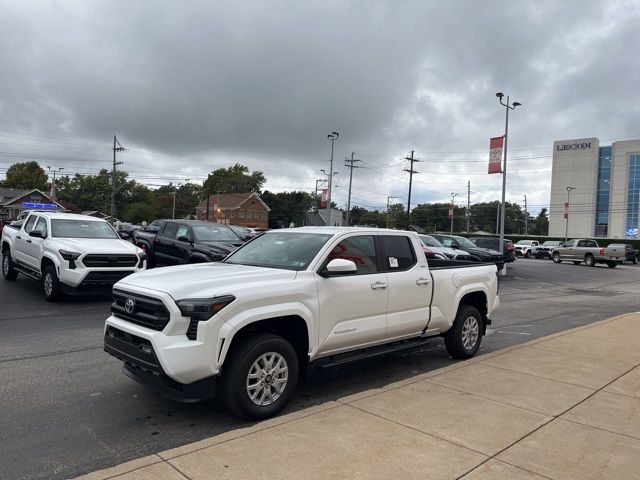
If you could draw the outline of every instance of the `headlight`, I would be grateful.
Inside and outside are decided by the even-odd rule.
[[[59,253],[63,259],[68,261],[69,263],[69,269],[75,269],[76,267],[75,262],[79,257],[82,253],[68,251],[61,249],[60,248]]]
[[[177,301],[176,303],[181,312],[182,315],[197,321],[206,321],[225,307],[234,301],[235,297],[231,295],[226,295],[221,297],[207,298],[188,299]]]

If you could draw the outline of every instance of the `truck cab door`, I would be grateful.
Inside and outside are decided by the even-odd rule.
[[[316,282],[318,290],[319,312],[319,338],[318,353],[322,355],[369,346],[384,341],[388,333],[386,320],[388,296],[387,274],[380,272],[375,235],[354,235],[342,239],[335,244],[316,273]],[[352,260],[356,265],[357,273],[341,276],[327,276],[325,268],[329,261],[337,258]]]
[[[153,252],[157,263],[165,265],[170,265],[174,264],[172,253],[173,246],[175,243],[175,236],[177,229],[177,224],[172,222],[165,222],[156,235],[153,241]]]
[[[41,235],[38,237],[29,235],[25,243],[25,248],[24,252],[25,256],[25,262],[32,268],[37,271],[40,271],[40,263],[43,252],[43,243],[48,234],[47,221],[45,217],[37,217],[33,228],[31,229],[30,233],[37,232]]]
[[[380,235],[379,239],[382,256],[382,265],[387,274],[389,286],[389,296],[387,312],[388,339],[409,336],[417,336],[423,331],[429,321],[429,311],[433,290],[433,286],[425,255],[415,250],[412,240],[406,235]]]
[[[173,261],[177,264],[186,264],[190,263],[192,245],[191,240],[193,237],[188,226],[180,224],[178,227],[176,232],[174,246],[172,250]]]
[[[15,238],[14,255],[17,262],[30,267],[32,266],[32,262],[29,261],[29,254],[30,250],[29,248],[32,242],[31,238],[28,234],[33,228],[37,219],[37,215],[31,215],[23,226],[18,232]]]

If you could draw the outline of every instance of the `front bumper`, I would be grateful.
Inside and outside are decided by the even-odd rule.
[[[183,384],[169,377],[164,371],[150,341],[141,337],[128,333],[113,327],[107,326],[104,339],[104,351],[124,362],[123,371],[130,378],[174,400],[187,403],[201,401],[215,397],[217,386],[217,375],[212,375],[189,384]]]

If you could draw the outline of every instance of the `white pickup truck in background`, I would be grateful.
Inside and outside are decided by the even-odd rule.
[[[309,367],[328,368],[365,358],[422,347],[429,338],[443,336],[448,353],[457,358],[469,358],[477,352],[491,313],[499,305],[496,265],[444,260],[427,262],[416,233],[380,229],[358,228],[306,227],[270,231],[248,242],[220,263],[194,264],[151,270],[126,277],[114,286],[112,312],[105,325],[105,351],[124,361],[124,371],[130,377],[182,402],[210,398],[219,390],[228,409],[245,418],[263,418],[276,414],[288,401],[299,379],[305,379]]]
[[[64,292],[72,293],[97,287],[111,286],[125,276],[145,269],[146,254],[142,250],[131,243],[121,239],[109,223],[104,220],[88,216],[62,213],[32,211],[19,227],[7,226],[3,229],[1,238],[2,258],[2,272],[5,280],[13,281],[21,274],[42,282],[45,299],[49,301],[57,301]]]

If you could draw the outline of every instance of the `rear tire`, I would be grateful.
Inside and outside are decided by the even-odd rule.
[[[46,300],[50,302],[56,302],[60,299],[62,295],[60,282],[55,269],[54,265],[48,265],[44,270],[42,281],[44,295]]]
[[[615,261],[610,261],[606,263],[609,268],[616,268],[617,266],[617,262]]]
[[[467,359],[473,357],[479,349],[481,341],[483,328],[483,320],[479,311],[474,307],[466,305],[462,305],[459,309],[452,327],[443,335],[447,351],[452,357],[460,359]]]
[[[528,259],[528,257],[529,259],[531,255],[530,251],[526,251],[526,254],[525,252],[524,257]]]
[[[2,270],[3,276],[5,280],[12,281],[16,280],[18,275],[18,271],[14,267],[13,262],[11,258],[10,250],[6,248],[2,255]]]
[[[594,267],[595,265],[595,258],[590,254],[586,254],[585,257],[584,261],[586,265],[590,267]]]
[[[558,252],[554,252],[552,258],[553,262],[558,264],[563,262],[562,261],[562,260],[559,253]]]
[[[240,417],[250,420],[262,419],[276,415],[288,402],[296,387],[299,369],[297,352],[288,341],[277,335],[265,333],[258,333],[239,341],[241,342],[234,346],[224,362],[221,379],[221,396],[227,408]]]

